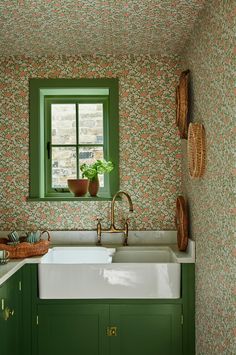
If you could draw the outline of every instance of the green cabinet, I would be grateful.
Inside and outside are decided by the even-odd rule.
[[[117,334],[110,339],[111,349],[110,355],[182,355],[182,309],[181,305],[166,304],[136,305],[112,305],[110,308],[110,324],[115,326]]]
[[[66,305],[61,304],[57,305],[38,305],[37,326],[37,346],[36,355],[50,355],[54,354],[59,355],[109,355],[109,343],[105,331],[107,325],[109,321],[109,305],[95,305],[97,304],[87,305]]]
[[[0,319],[1,349],[1,355],[20,355],[21,347],[21,323],[22,319],[21,312],[21,271],[19,271],[0,286],[0,300],[1,310]]]
[[[63,303],[39,304],[37,308],[37,336],[35,354],[40,355],[113,355],[182,355],[182,309],[181,305],[164,304],[153,304],[149,305],[141,304],[130,304],[126,305],[122,304],[69,304],[70,300]]]
[[[1,308],[0,319],[0,343],[1,355],[114,355],[195,355],[194,302],[194,264],[181,265],[181,295],[180,299],[164,300],[130,300],[50,300],[38,299],[37,264],[25,265],[25,266],[0,286],[0,304]]]

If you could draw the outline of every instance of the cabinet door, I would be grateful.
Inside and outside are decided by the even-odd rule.
[[[21,347],[20,344],[21,317],[21,296],[19,286],[21,272],[18,272],[14,275],[1,286],[1,315],[0,319],[1,339],[1,355],[19,355]]]
[[[182,354],[182,327],[181,323],[182,305],[166,305],[168,304],[150,305],[141,304],[137,305],[111,305],[110,310],[110,326],[117,327],[117,334],[109,337],[111,350],[110,355],[178,355]]]
[[[71,303],[72,304],[48,305],[38,305],[37,345],[36,355],[43,355],[108,355],[109,347],[109,340],[106,336],[106,328],[109,323],[109,305],[84,304],[78,305]]]
[[[4,311],[6,295],[6,283],[0,286],[0,305],[1,309],[0,314],[0,335],[1,350],[1,354],[6,355],[6,345],[7,331],[6,322],[4,318]]]

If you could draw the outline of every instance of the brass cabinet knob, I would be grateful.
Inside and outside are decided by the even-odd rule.
[[[110,326],[112,327],[107,327],[106,334],[106,335],[110,337],[115,336],[117,336],[117,330],[118,330],[116,326]]]
[[[3,312],[3,316],[4,320],[8,320],[11,316],[13,316],[15,312],[14,309],[10,309],[9,307],[6,307]]]
[[[15,311],[14,310],[14,309],[10,310],[9,311],[10,316],[13,316]]]

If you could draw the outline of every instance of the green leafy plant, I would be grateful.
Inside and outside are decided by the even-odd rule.
[[[81,165],[80,169],[82,173],[82,178],[86,177],[87,178],[92,181],[96,180],[98,177],[98,175],[101,175],[105,173],[109,173],[113,170],[114,166],[114,165],[111,161],[101,160],[97,160],[95,163],[91,164],[87,164],[85,163]]]

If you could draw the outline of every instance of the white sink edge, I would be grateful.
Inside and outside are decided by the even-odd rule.
[[[44,264],[61,265],[68,264],[72,265],[81,264],[121,264],[127,263],[128,264],[138,264],[140,263],[145,264],[178,263],[176,256],[172,249],[168,246],[154,247],[147,246],[143,247],[131,247],[126,247],[109,248],[103,247],[55,247],[49,250],[49,252],[42,257],[39,263]]]
[[[195,263],[195,241],[189,239],[188,244],[187,250],[185,252],[179,251],[177,246],[176,244],[164,245],[144,245],[136,246],[138,245],[120,246],[114,246],[116,247],[110,245],[98,247],[94,246],[86,245],[88,246],[81,245],[71,246],[53,246],[53,247],[49,249],[48,254],[49,253],[54,249],[58,248],[65,249],[71,248],[72,249],[79,248],[81,251],[81,248],[101,248],[106,249],[109,253],[110,257],[111,256],[117,251],[122,250],[122,252],[128,251],[143,250],[143,251],[147,250],[167,250],[171,251],[174,261],[174,262],[181,263]],[[46,254],[38,260],[38,263],[44,262],[43,261],[43,259]]]

